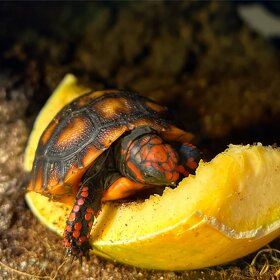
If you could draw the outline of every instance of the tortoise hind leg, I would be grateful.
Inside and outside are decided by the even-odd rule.
[[[64,243],[67,250],[67,254],[71,254],[73,258],[78,258],[81,260],[84,255],[87,259],[89,256],[89,250],[92,248],[89,242],[90,234],[94,219],[98,214],[101,209],[101,201],[103,194],[103,187],[99,187],[95,180],[88,180],[83,183],[76,197],[74,205],[70,214],[67,220],[65,229],[64,234]]]

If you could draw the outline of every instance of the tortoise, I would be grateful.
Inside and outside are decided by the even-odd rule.
[[[180,178],[194,173],[201,158],[200,150],[190,143],[193,137],[191,133],[186,132],[173,125],[167,118],[167,109],[151,100],[132,92],[117,90],[107,90],[88,93],[77,98],[65,106],[54,118],[49,124],[41,136],[36,151],[28,187],[28,191],[34,191],[48,197],[53,200],[70,204],[73,208],[67,219],[64,234],[64,243],[67,253],[80,260],[84,257],[89,258],[89,252],[91,248],[89,241],[94,219],[101,210],[104,201],[126,198],[143,189],[158,186],[168,186],[175,187]]]

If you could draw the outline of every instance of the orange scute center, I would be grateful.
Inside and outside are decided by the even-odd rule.
[[[49,125],[43,134],[41,138],[42,144],[44,145],[48,142],[54,131],[58,123],[54,120],[49,124]]]
[[[121,112],[122,113],[130,113],[131,107],[130,105],[125,98],[116,98],[112,97],[105,100],[99,104],[95,104],[94,108],[93,109],[97,111],[98,111],[99,115],[109,119],[114,119],[117,113]]]
[[[57,145],[61,147],[66,147],[76,142],[76,139],[80,137],[80,135],[81,135],[85,134],[87,127],[87,122],[85,122],[83,118],[75,117],[77,118],[72,118],[71,122],[64,128],[62,134],[61,132],[57,140]]]

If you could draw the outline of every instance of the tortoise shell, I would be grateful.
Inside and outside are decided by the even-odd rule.
[[[72,203],[75,196],[80,186],[80,182],[83,175],[94,162],[96,158],[111,146],[113,142],[128,130],[132,130],[137,127],[146,125],[161,133],[165,132],[165,139],[173,138],[172,134],[180,135],[181,130],[171,125],[165,118],[166,108],[156,103],[151,100],[134,93],[123,91],[112,90],[110,91],[102,91],[92,92],[79,97],[64,107],[54,118],[43,133],[39,141],[31,173],[31,178],[28,189],[50,197],[55,200]],[[182,131],[182,135],[186,136],[186,133]]]

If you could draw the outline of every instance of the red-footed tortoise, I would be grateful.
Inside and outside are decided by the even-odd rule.
[[[79,97],[64,107],[54,118],[42,134],[37,148],[30,179],[28,190],[37,192],[57,201],[64,202],[74,206],[67,220],[64,235],[64,244],[69,254],[76,258],[88,257],[90,248],[89,241],[93,221],[101,209],[102,201],[119,199],[127,197],[144,188],[155,186],[175,186],[181,177],[193,174],[201,158],[201,153],[196,147],[189,143],[192,139],[192,134],[186,132],[171,124],[166,118],[166,108],[149,99],[127,91],[110,90],[104,91],[92,92]]]

